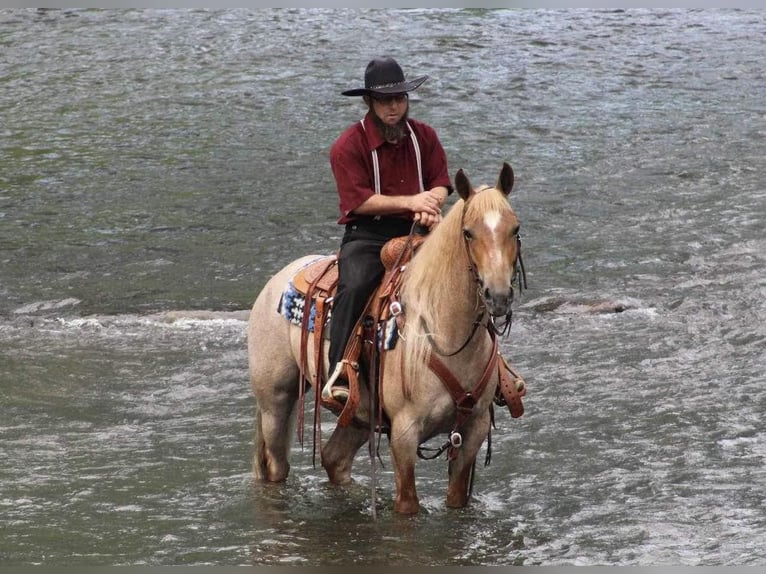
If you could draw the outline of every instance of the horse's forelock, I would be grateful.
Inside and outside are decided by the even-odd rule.
[[[489,212],[496,211],[501,213],[508,212],[514,213],[505,195],[499,190],[493,187],[487,186],[483,186],[476,190],[476,194],[471,198],[465,212],[465,223],[469,224],[478,219],[483,218]]]

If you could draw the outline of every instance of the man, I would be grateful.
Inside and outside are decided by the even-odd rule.
[[[362,96],[369,109],[364,119],[346,129],[330,149],[330,163],[336,181],[341,215],[337,222],[345,227],[338,260],[339,282],[333,305],[330,332],[329,366],[331,375],[322,392],[322,398],[345,402],[348,397],[348,385],[340,376],[345,348],[370,296],[385,274],[380,258],[381,249],[390,238],[409,234],[414,222],[426,232],[441,221],[441,209],[452,188],[448,172],[446,155],[434,129],[422,122],[409,118],[409,92],[420,86],[429,77],[423,76],[407,81],[399,64],[390,56],[374,58],[366,67],[364,87],[341,92],[346,96]]]

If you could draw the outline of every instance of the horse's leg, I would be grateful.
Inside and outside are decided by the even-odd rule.
[[[288,456],[294,428],[295,408],[298,396],[298,368],[289,368],[287,378],[279,377],[281,382],[268,384],[262,375],[253,383],[256,399],[256,409],[254,443],[254,473],[256,478],[271,482],[279,482],[286,479],[290,468]],[[263,390],[269,389],[268,394]]]
[[[465,428],[463,432],[463,444],[458,450],[457,457],[449,463],[449,478],[446,505],[452,508],[464,508],[468,503],[470,484],[474,463],[480,448],[489,431],[490,418],[488,409],[485,414],[480,416],[473,420],[470,426]]]
[[[411,418],[401,415],[392,420],[391,437],[391,450],[395,473],[396,486],[395,511],[402,514],[417,514],[420,508],[416,490],[415,475],[415,467],[417,450],[419,438],[419,428]]]
[[[356,453],[367,441],[370,433],[369,429],[350,425],[346,427],[336,427],[329,439],[322,449],[322,464],[328,475],[329,480],[334,484],[347,484],[351,482],[351,467]]]
[[[285,480],[289,471],[288,456],[294,428],[295,408],[299,391],[299,370],[291,348],[289,326],[276,311],[281,291],[278,287],[286,282],[284,271],[267,285],[256,300],[249,319],[247,331],[248,357],[251,384],[256,404],[255,415],[254,454],[253,468],[255,477],[260,480],[279,482]]]
[[[259,464],[262,470],[261,479],[271,482],[280,482],[286,479],[290,469],[288,456],[295,426],[295,404],[298,398],[297,385],[294,392],[284,392],[271,400],[267,409],[260,405],[256,419],[256,428],[255,445],[260,444],[261,452],[257,459],[253,461],[254,466]],[[296,381],[298,376],[296,372]]]
[[[468,494],[472,470],[476,455],[474,455],[473,460],[468,461],[464,456],[462,461],[458,461],[461,457],[449,462],[449,483],[446,502],[446,505],[451,508],[462,508],[466,506],[468,502]]]
[[[256,401],[255,408],[254,435],[253,442],[254,447],[253,452],[253,473],[255,478],[260,481],[266,480],[266,472],[267,461],[265,451],[265,441],[261,421],[261,414],[260,407]]]

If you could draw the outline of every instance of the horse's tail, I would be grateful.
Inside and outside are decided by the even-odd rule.
[[[253,471],[254,477],[258,480],[264,480],[266,476],[266,467],[265,440],[263,434],[261,408],[256,400],[255,406],[254,429]]]

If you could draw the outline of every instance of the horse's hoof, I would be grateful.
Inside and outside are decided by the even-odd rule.
[[[352,477],[349,472],[340,473],[332,474],[328,470],[328,479],[331,485],[336,486],[346,486],[356,483]]]
[[[407,515],[413,515],[418,514],[420,510],[420,506],[417,501],[403,502],[398,502],[398,500],[395,504],[395,510],[398,514]]]

